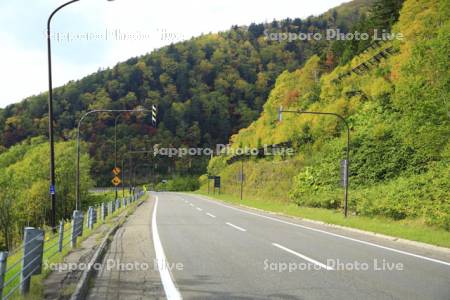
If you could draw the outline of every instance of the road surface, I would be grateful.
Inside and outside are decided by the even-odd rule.
[[[178,293],[185,299],[337,299],[450,299],[450,258],[447,253],[435,253],[385,240],[318,225],[311,224],[235,207],[198,196],[168,193],[158,193],[157,198],[156,224],[157,230],[169,267],[173,264],[184,264],[182,269],[172,268],[171,273],[172,284],[163,280],[164,289],[177,289],[169,292],[176,297]]]
[[[208,199],[202,196],[177,193],[153,193],[152,199],[140,207],[116,235],[105,259],[111,258],[126,262],[148,263],[152,267],[147,271],[103,271],[95,281],[89,295],[91,299],[196,299],[446,299],[450,299],[450,251],[442,251],[396,242],[380,237],[243,208]]]

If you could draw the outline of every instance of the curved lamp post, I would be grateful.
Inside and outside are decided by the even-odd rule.
[[[345,187],[344,194],[344,216],[347,217],[348,213],[348,190],[349,180],[348,182],[349,176],[349,160],[350,138],[350,129],[348,123],[344,117],[340,115],[335,113],[323,112],[303,111],[297,110],[284,110],[281,106],[278,111],[278,119],[281,123],[282,119],[282,113],[289,113],[304,114],[325,115],[329,115],[334,116],[340,119],[345,124],[347,131],[347,140],[346,155],[346,159],[344,163],[344,189]]]
[[[102,109],[98,109],[96,110],[92,110],[85,113],[80,119],[78,123],[77,130],[77,164],[76,185],[76,209],[77,211],[80,207],[81,202],[80,201],[80,128],[83,120],[89,115],[94,113],[113,112],[142,112],[149,111],[144,109],[132,110],[116,110]],[[117,135],[115,135],[115,144],[117,143],[116,138],[117,140]],[[116,161],[115,162],[115,166],[117,166]],[[117,154],[115,154],[116,158]],[[115,149],[116,151],[116,146]]]
[[[48,110],[49,120],[48,124],[49,132],[50,156],[50,184],[51,206],[51,226],[55,232],[56,230],[56,206],[55,171],[55,166],[54,143],[54,126],[53,122],[54,118],[53,114],[52,73],[51,46],[51,21],[53,17],[58,11],[67,6],[81,0],[72,0],[56,8],[50,15],[47,22],[47,44],[48,66],[48,83],[49,87],[48,96]],[[109,1],[115,1],[113,0],[106,0]]]
[[[120,114],[115,117],[114,130],[114,137],[115,135],[114,142],[114,163],[115,169],[117,166],[117,124],[118,120],[122,115]],[[115,187],[115,200],[117,200],[118,196],[118,189],[116,185]],[[122,167],[122,174],[123,172],[123,165]]]

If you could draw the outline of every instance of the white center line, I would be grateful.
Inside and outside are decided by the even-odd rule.
[[[197,207],[196,209],[199,211],[202,211],[202,209]]]
[[[216,216],[212,214],[208,213],[205,214],[209,216],[212,218],[216,218]]]
[[[272,245],[279,248],[283,250],[299,257],[314,264],[319,266],[327,270],[333,270],[333,268],[326,265],[313,259],[301,254],[283,246],[276,243],[272,243]]]
[[[245,232],[247,230],[243,228],[242,228],[231,223],[227,222],[226,224],[238,230]]]
[[[194,207],[194,205],[192,203],[188,204],[192,207]]]

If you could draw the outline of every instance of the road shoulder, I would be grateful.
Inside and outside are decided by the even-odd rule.
[[[155,254],[151,234],[151,216],[154,206],[154,199],[147,199],[130,215],[125,223],[117,230],[112,239],[109,247],[101,262],[102,266],[91,283],[87,299],[164,299],[164,292],[160,280],[158,269],[155,265]]]

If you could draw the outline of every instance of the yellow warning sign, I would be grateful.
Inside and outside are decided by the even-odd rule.
[[[113,185],[117,186],[118,185],[122,182],[121,181],[116,175],[112,180]]]
[[[112,172],[117,176],[119,173],[120,175],[121,169],[118,167],[114,167],[116,168],[113,168]]]

